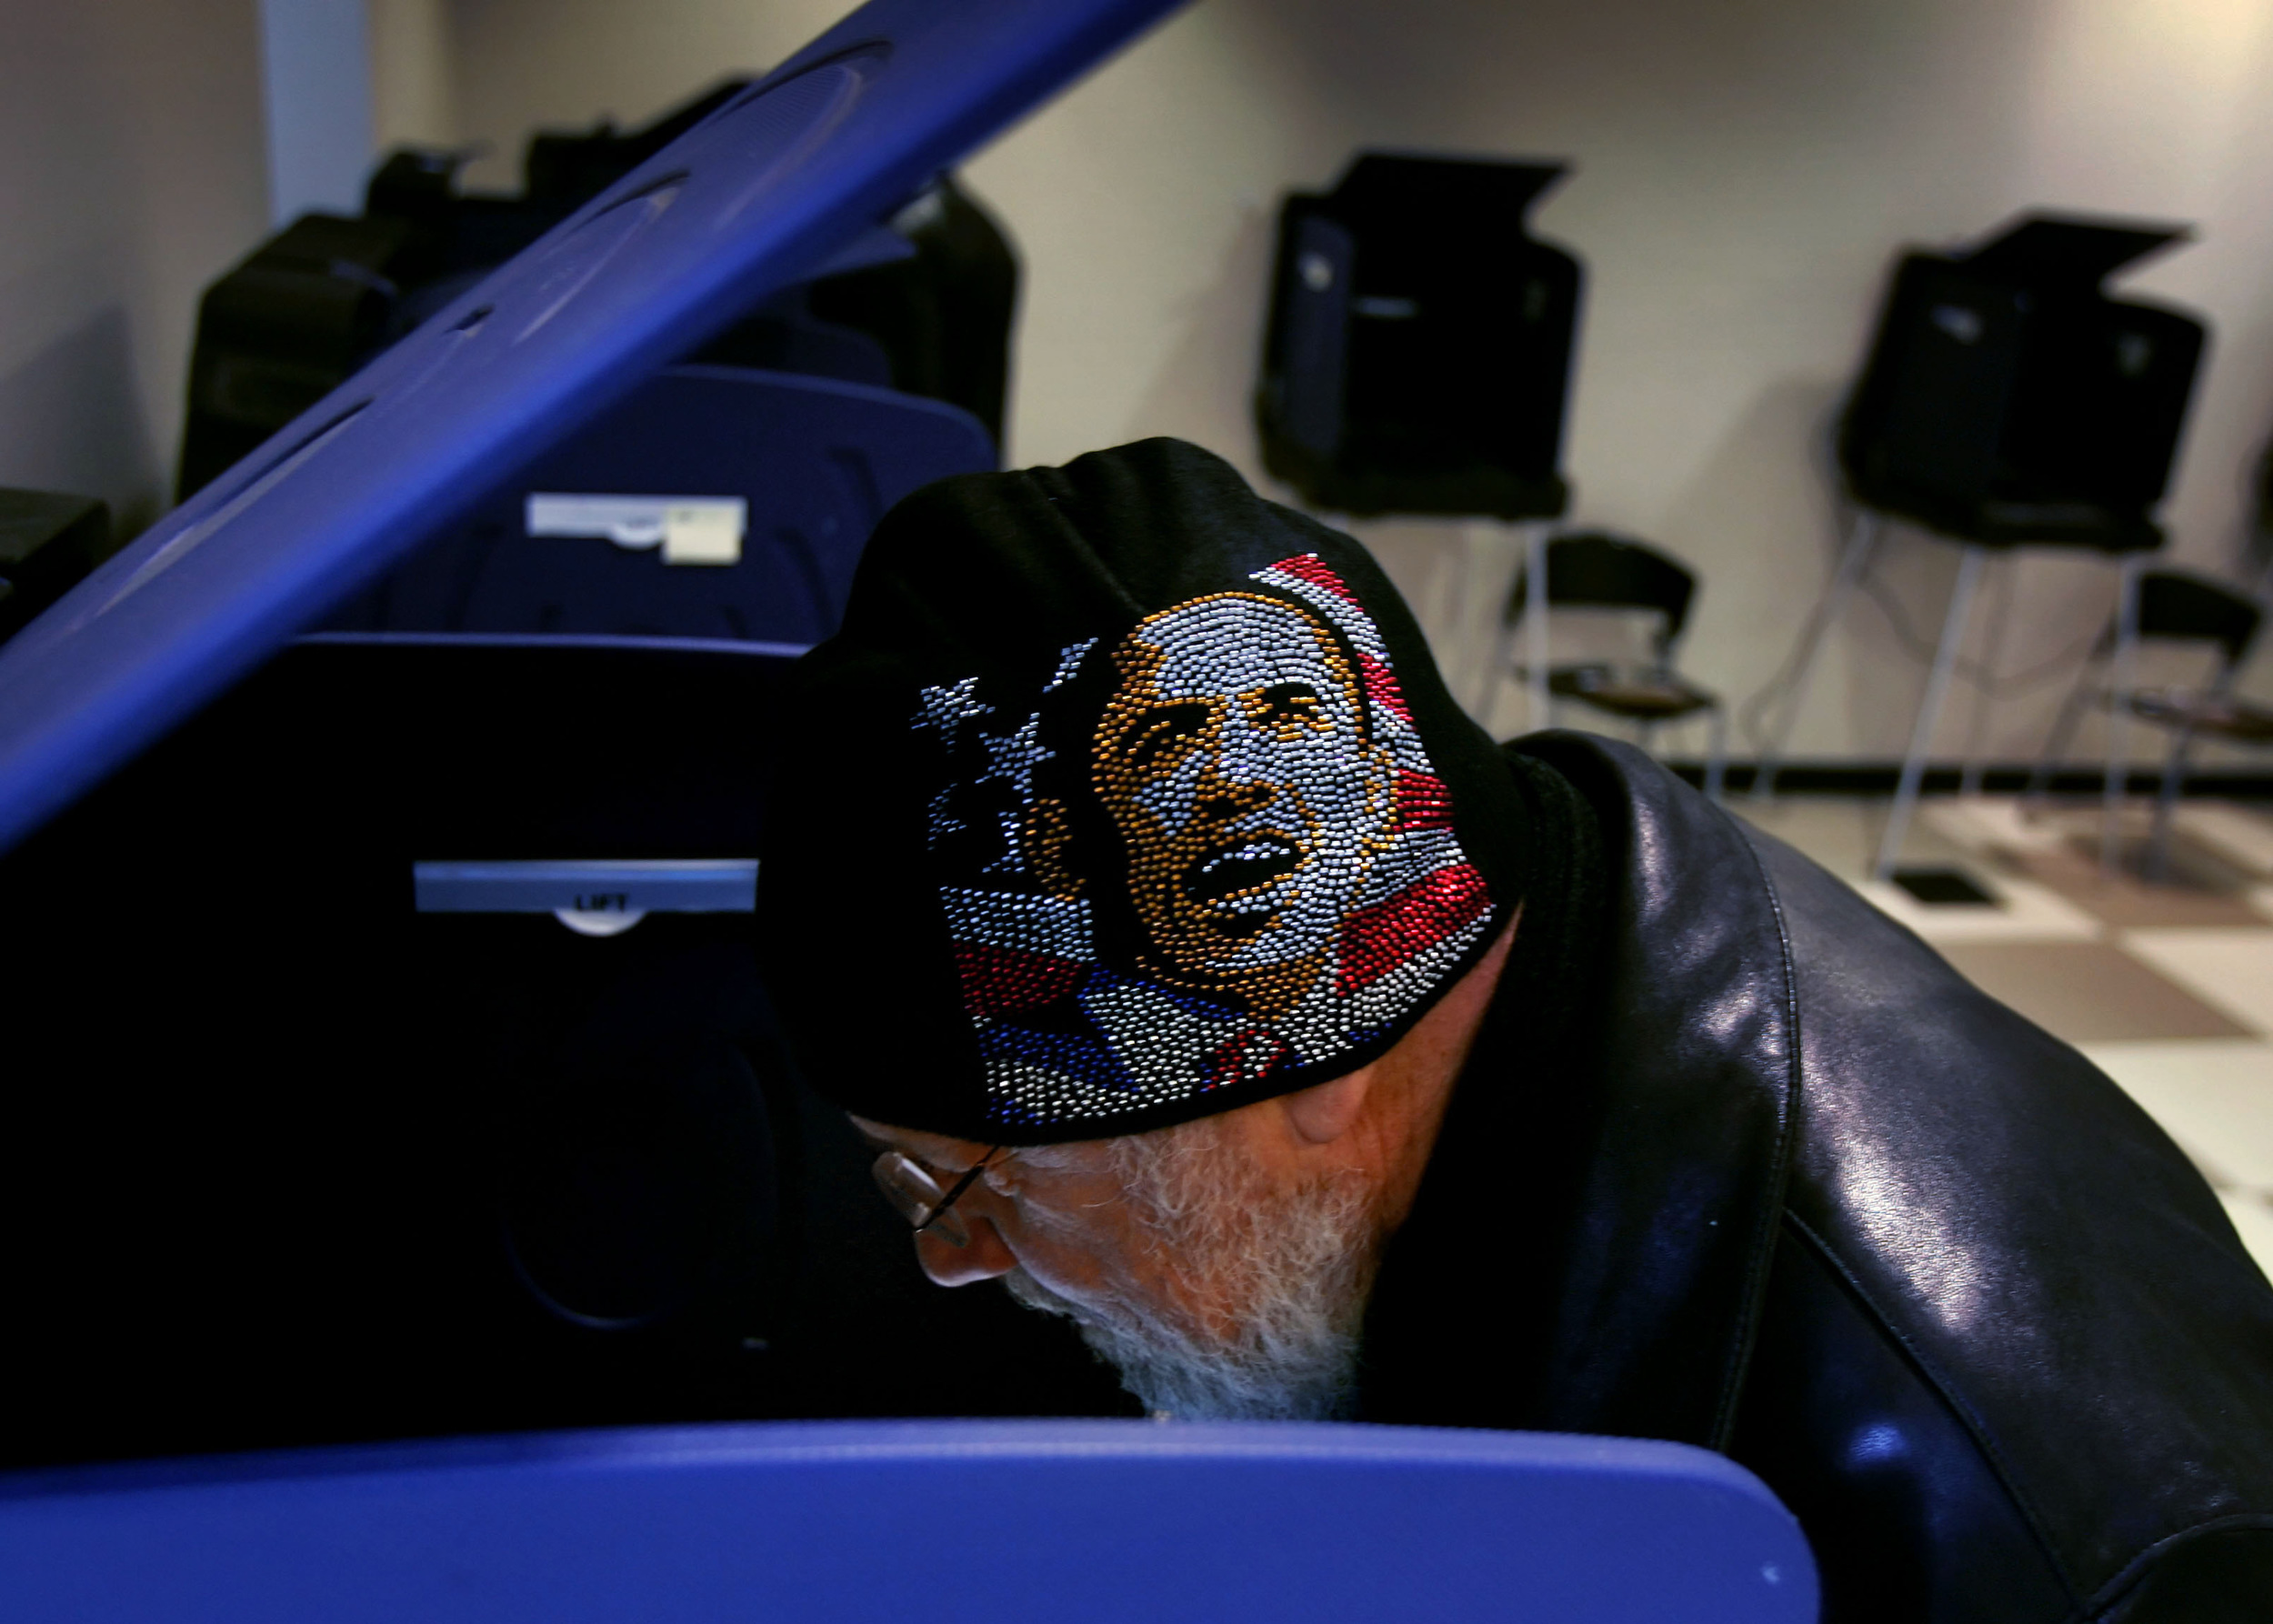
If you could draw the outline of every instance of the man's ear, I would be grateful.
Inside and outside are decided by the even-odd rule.
[[[1026,864],[1046,889],[1061,899],[1071,900],[1080,896],[1085,881],[1071,864],[1072,825],[1065,804],[1055,797],[1038,797],[1029,808],[1020,834],[1021,851]]]
[[[1329,1144],[1349,1131],[1360,1114],[1368,1094],[1374,1068],[1370,1065],[1327,1082],[1279,1098],[1297,1136],[1310,1145]]]

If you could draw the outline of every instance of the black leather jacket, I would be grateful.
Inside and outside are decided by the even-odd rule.
[[[1527,902],[1517,955],[1457,1093],[1413,1215],[1393,1241],[1367,1320],[1366,1418],[1667,1438],[1723,1450],[1760,1475],[1799,1517],[1817,1554],[1828,1620],[2210,1620],[2273,1619],[2273,1294],[2201,1178],[2145,1114],[2076,1052],[1972,987],[1922,942],[1787,846],[1747,828],[1627,746],[1567,732],[1534,736],[1513,748],[1553,767],[1592,810],[1600,847],[1594,884],[1551,880]],[[1536,921],[1549,968],[1520,967]],[[1585,974],[1553,974],[1557,952]]]

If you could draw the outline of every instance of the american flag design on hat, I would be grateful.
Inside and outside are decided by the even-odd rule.
[[[1222,1093],[1222,1109],[1346,1071],[1433,995],[1489,930],[1494,901],[1456,838],[1447,789],[1433,770],[1374,622],[1336,570],[1307,552],[1251,573],[1246,586],[1194,597],[1148,616],[1119,637],[1067,645],[1045,679],[1015,697],[974,677],[924,688],[911,725],[935,740],[944,769],[927,810],[928,841],[968,1016],[978,1038],[992,1119],[1006,1128],[1118,1131],[1116,1121]]]

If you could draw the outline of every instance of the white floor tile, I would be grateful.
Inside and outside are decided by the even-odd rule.
[[[2221,1198],[2245,1245],[2268,1278],[2273,1278],[2273,1208],[2255,1193],[2244,1194],[2221,1191]]]
[[[2064,848],[2073,835],[2073,819],[2056,815],[2030,817],[2024,816],[2019,797],[1982,796],[1923,801],[1919,818],[1954,843],[1978,854],[1994,850],[2056,852]]]
[[[2118,939],[2122,947],[2246,1027],[2273,1035],[2273,930],[2234,927],[2194,927],[2190,928],[2145,928],[2124,931]]]
[[[2273,1044],[2248,1039],[2189,1039],[2160,1042],[2108,1042],[2079,1045],[2080,1051],[2123,1087],[2164,1128],[2214,1183],[2231,1187],[2273,1189]]]
[[[1872,865],[1889,808],[1886,798],[1793,796],[1765,802],[1741,797],[1731,800],[1729,809],[1763,830],[1783,839],[1827,869],[1850,881],[1867,874]],[[1922,817],[1913,822],[1904,848],[1904,867],[1965,863],[1969,851],[1944,837]]]
[[[2099,922],[2045,886],[2001,875],[1993,876],[1968,869],[1973,878],[2002,901],[2003,907],[1925,905],[1894,884],[1872,880],[1855,881],[1856,888],[1879,909],[1931,942],[2054,941],[2098,940],[2107,933]]]

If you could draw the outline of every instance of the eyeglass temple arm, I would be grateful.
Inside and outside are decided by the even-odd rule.
[[[1000,1151],[1003,1147],[997,1146],[989,1149],[982,1158],[964,1172],[953,1186],[916,1227],[918,1233],[929,1228],[956,1202]]]

